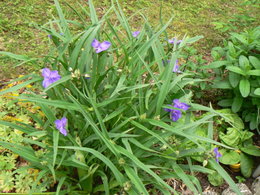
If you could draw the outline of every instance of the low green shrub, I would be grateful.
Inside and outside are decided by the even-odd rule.
[[[260,27],[255,28],[255,29],[238,34],[232,32],[230,40],[224,42],[224,47],[215,47],[212,51],[212,57],[214,58],[214,62],[204,68],[213,69],[215,73],[215,78],[211,87],[223,89],[226,93],[226,97],[221,97],[221,101],[219,101],[219,105],[225,107],[231,107],[232,111],[236,113],[240,113],[240,115],[245,122],[248,122],[251,130],[257,129],[259,132],[260,116],[260,56],[259,52],[260,48]]]
[[[212,173],[216,171],[226,180],[237,193],[241,194],[233,181],[214,158],[213,149],[216,145],[231,149],[231,147],[213,140],[213,116],[226,116],[214,110],[191,102],[192,93],[185,86],[196,83],[189,73],[185,73],[185,67],[179,66],[178,60],[185,45],[196,41],[202,37],[189,38],[185,36],[179,43],[175,38],[168,42],[164,38],[167,26],[171,25],[171,20],[166,24],[160,25],[155,29],[151,26],[145,17],[141,15],[144,22],[143,26],[134,33],[118,3],[114,3],[107,13],[101,18],[97,16],[91,0],[89,0],[89,10],[81,6],[82,12],[73,11],[79,16],[79,21],[65,20],[60,4],[55,0],[59,18],[51,21],[41,28],[47,33],[54,46],[48,55],[42,60],[45,66],[42,70],[42,76],[33,74],[17,79],[25,82],[1,92],[0,95],[22,88],[31,83],[40,88],[37,94],[34,90],[21,95],[16,98],[23,102],[33,102],[40,107],[46,118],[41,118],[36,115],[32,118],[40,124],[40,128],[21,122],[17,125],[13,123],[0,121],[0,123],[17,129],[34,138],[29,145],[24,146],[0,140],[0,145],[18,154],[23,158],[30,162],[30,167],[42,170],[39,174],[36,182],[40,181],[44,175],[52,174],[54,180],[56,184],[53,188],[57,194],[65,194],[75,190],[81,190],[93,194],[113,194],[117,193],[130,194],[162,194],[179,193],[167,182],[174,178],[185,183],[188,188],[196,194],[203,193],[199,180],[194,176],[194,171],[199,172]],[[211,169],[195,164],[191,156],[206,156]],[[207,111],[210,113],[194,121],[192,112],[198,110]],[[195,134],[198,128],[207,125],[206,137]],[[109,19],[111,11],[117,16],[117,23],[112,24]],[[74,36],[70,30],[72,26],[82,30]],[[86,16],[90,18],[91,24],[86,22]],[[187,170],[193,174],[186,174]],[[24,57],[25,61],[31,60]]]

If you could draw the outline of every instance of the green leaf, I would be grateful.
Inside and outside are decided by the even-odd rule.
[[[255,69],[259,70],[260,68],[260,60],[257,58],[253,56],[249,56],[249,60],[252,65],[253,65]]]
[[[25,87],[30,84],[41,80],[43,79],[39,77],[35,77],[37,78],[34,78],[30,80],[24,82],[20,84],[14,86],[10,88],[3,91],[0,91],[0,95],[6,94],[7,93],[16,91],[24,87]]]
[[[136,166],[149,174],[159,183],[163,186],[170,190],[171,191],[175,193],[177,192],[170,186],[160,177],[150,169],[151,168],[147,165],[146,165],[142,162],[134,155],[127,150],[122,147],[118,145],[116,145],[118,151],[123,155],[129,158]]]
[[[173,163],[173,165],[172,166],[174,171],[183,182],[184,183],[185,183],[190,190],[196,194],[198,194],[198,192],[196,188],[189,178],[187,174],[183,171],[177,163]]]
[[[243,98],[240,96],[236,96],[233,101],[232,106],[231,108],[234,113],[235,113],[239,111],[241,107],[243,102]]]
[[[55,168],[56,160],[58,152],[58,148],[59,136],[59,131],[53,131],[53,168]]]
[[[226,69],[238,74],[245,76],[246,74],[242,69],[236,66],[227,66]]]
[[[190,44],[196,42],[201,39],[205,37],[202,36],[197,36],[187,39],[187,42],[185,42]]]
[[[94,24],[98,23],[98,17],[95,10],[92,0],[87,1],[89,2],[90,13],[92,24]]]
[[[213,88],[228,89],[232,89],[232,87],[230,83],[228,82],[230,81],[218,81],[220,82],[215,82],[212,86]]]
[[[260,157],[260,148],[256,146],[252,145],[249,146],[240,148],[242,151],[248,154],[253,156],[257,156]]]
[[[77,106],[77,105],[74,104],[66,101],[58,100],[54,100],[46,99],[38,97],[31,97],[20,95],[22,96],[18,96],[17,98],[26,100],[30,102],[33,102],[46,105],[69,110],[79,110]],[[84,109],[87,109],[87,107],[83,105],[80,106]]]
[[[122,185],[123,185],[123,181],[125,180],[123,176],[117,168],[108,158],[98,151],[95,150],[91,148],[82,147],[66,146],[59,146],[58,148],[68,149],[73,150],[77,150],[84,151],[90,153],[102,161],[110,168],[118,182]]]
[[[240,191],[235,183],[229,175],[215,160],[211,159],[210,158],[209,162],[212,167],[217,171],[217,173],[221,175],[229,185],[234,192],[238,195],[243,195]]]
[[[233,72],[230,72],[229,75],[229,81],[232,87],[235,88],[238,84],[240,80],[241,75],[240,77],[240,75]]]
[[[241,141],[240,138],[240,134],[238,130],[234,128],[228,128],[226,134],[225,134],[222,132],[219,133],[219,136],[221,140],[222,141],[226,144],[230,146],[237,147],[237,146],[240,142]]]
[[[239,130],[243,130],[244,129],[244,125],[243,121],[238,115],[234,113],[229,109],[221,109],[223,110],[218,110],[219,113],[223,113],[224,115],[225,116],[221,116],[224,118],[225,122],[230,123],[237,129]]]
[[[243,153],[241,153],[241,163],[240,161],[241,167],[240,165],[242,175],[247,178],[249,178],[251,176],[253,167],[253,159],[249,156]]]
[[[242,43],[246,45],[248,44],[248,40],[246,39],[247,38],[242,35],[235,33],[230,33],[231,35],[237,39]]]
[[[256,88],[258,89],[255,89],[254,93],[255,95],[259,95],[260,97],[260,88]]]
[[[224,150],[220,150],[220,152],[222,155],[223,156],[219,158],[219,161],[224,164],[229,165],[231,165],[236,164],[240,162],[240,155],[236,152],[232,150],[230,151]]]
[[[208,180],[210,183],[211,184],[214,186],[218,186],[222,185],[224,181],[222,177],[221,178],[221,174],[220,176],[216,171],[212,174],[208,174]]]
[[[19,55],[8,52],[6,52],[0,51],[0,55],[5,55],[9,57],[17,60],[28,61],[36,60],[36,58],[31,58],[25,55]]]
[[[219,106],[224,107],[228,107],[232,106],[233,100],[234,99],[225,99],[218,102],[218,104]]]
[[[136,188],[140,194],[144,194],[149,195],[149,194],[146,189],[143,183],[138,175],[133,169],[128,166],[124,166],[125,171],[128,177],[133,183]]]
[[[206,66],[203,66],[202,69],[213,69],[218,68],[223,66],[227,66],[229,63],[229,61],[216,61],[214,62],[213,62]]]
[[[260,69],[258,70],[250,70],[246,73],[249,75],[256,76],[260,76]]]
[[[0,145],[5,148],[10,150],[27,160],[33,163],[41,164],[40,163],[40,159],[38,159],[35,155],[35,153],[33,149],[29,147],[23,146],[17,144],[11,143],[0,141]]]
[[[243,69],[251,65],[249,65],[249,60],[247,59],[248,58],[242,55],[239,57],[239,63],[240,67],[244,68]]]
[[[250,82],[248,80],[244,79],[243,78],[240,82],[239,87],[239,91],[240,89],[241,94],[243,97],[247,97],[249,95],[250,91]]]

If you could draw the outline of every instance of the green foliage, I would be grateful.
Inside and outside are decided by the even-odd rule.
[[[229,121],[221,120],[217,122],[223,129],[219,128],[218,132],[220,141],[225,144],[235,149],[233,150],[223,148],[219,150],[222,155],[219,160],[222,163],[228,165],[232,165],[240,163],[241,172],[243,176],[247,178],[251,176],[253,167],[254,165],[252,156],[259,156],[260,152],[258,147],[253,144],[252,137],[254,134],[248,130],[244,130],[244,126],[243,123],[239,125],[241,121],[237,114],[232,113],[231,110],[223,109],[220,113],[227,113],[224,115],[236,124],[232,127],[230,127],[230,124],[225,124]]]
[[[245,122],[249,122],[250,129],[259,129],[260,119],[259,111],[260,109],[260,97],[258,92],[260,83],[260,56],[258,52],[260,48],[260,28],[258,27],[240,34],[236,33],[231,33],[231,37],[229,41],[226,41],[223,48],[219,47],[213,48],[212,52],[212,56],[215,61],[206,68],[212,68],[215,72],[216,77],[213,82],[213,88],[221,88],[228,92],[227,99],[222,99],[218,104],[225,107],[231,107],[233,112],[238,112]]]
[[[239,176],[234,177],[238,180],[238,183],[243,183],[247,180],[243,177],[241,176]]]
[[[223,184],[224,182],[223,178],[216,172],[212,173],[214,174],[208,174],[208,179],[210,183],[214,186],[219,186]]]
[[[213,129],[212,125],[213,117],[223,115],[210,108],[191,103],[192,92],[184,87],[198,82],[188,73],[177,74],[172,71],[175,62],[180,56],[186,44],[200,40],[200,36],[192,38],[184,37],[183,42],[178,45],[169,46],[160,40],[165,40],[166,29],[171,23],[170,19],[166,24],[162,23],[156,28],[152,27],[145,16],[141,15],[143,22],[140,35],[135,39],[132,35],[132,28],[117,1],[101,18],[97,16],[91,0],[89,0],[89,9],[81,8],[84,15],[77,11],[78,19],[73,21],[67,20],[57,0],[54,0],[59,17],[41,28],[52,37],[53,47],[49,54],[43,59],[44,66],[58,71],[63,78],[38,93],[31,91],[16,98],[23,102],[33,102],[40,107],[46,118],[33,117],[39,123],[41,128],[36,128],[34,124],[20,123],[16,125],[0,121],[2,124],[14,127],[25,134],[27,145],[0,141],[0,145],[18,154],[30,162],[30,166],[41,170],[42,175],[37,176],[39,181],[44,175],[53,175],[54,182],[58,182],[55,188],[57,195],[62,190],[68,194],[74,190],[82,190],[88,193],[115,194],[113,193],[147,194],[153,191],[179,194],[165,180],[174,178],[180,180],[192,191],[196,194],[201,193],[201,187],[198,180],[184,172],[196,170],[211,173],[216,170],[238,194],[241,194],[233,181],[223,169],[210,156],[212,144],[219,145],[226,149],[230,147],[213,140]],[[184,113],[180,120],[173,122],[164,108],[168,108],[174,98],[191,105],[188,111]],[[113,44],[109,50],[97,54],[90,45],[95,38],[99,40],[108,40]],[[63,136],[55,127],[54,121],[65,116],[68,120],[68,136]],[[196,165],[191,160],[190,156],[207,157],[211,169]],[[198,120],[194,120],[192,112],[196,110],[208,111],[207,115],[201,116]],[[33,82],[36,86],[42,78],[37,75],[32,75],[26,84]],[[196,131],[206,124],[207,128],[206,136],[196,135]],[[116,16],[117,24],[112,24],[110,20],[110,11]],[[9,92],[25,85],[21,84],[1,93]],[[171,60],[168,64],[164,65],[162,60]],[[70,29],[76,28],[80,31],[75,33]],[[89,24],[85,20],[86,16],[90,18]],[[184,166],[187,160],[190,166]],[[31,182],[31,178],[27,178],[27,182]],[[41,150],[35,151],[35,146]],[[21,180],[19,187],[24,184]],[[22,175],[16,178],[23,179]],[[86,79],[85,75],[91,78]]]

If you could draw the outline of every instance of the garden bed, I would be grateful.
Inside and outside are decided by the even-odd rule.
[[[206,191],[220,192],[229,186],[236,194],[241,194],[236,182],[245,182],[250,185],[254,169],[258,164],[256,157],[260,157],[259,142],[259,117],[260,77],[259,56],[257,52],[260,38],[259,27],[240,34],[232,33],[231,38],[220,47],[212,48],[210,62],[192,45],[203,37],[169,37],[167,30],[173,19],[165,23],[162,19],[157,28],[141,15],[144,25],[137,28],[127,22],[132,18],[127,18],[118,2],[106,13],[102,10],[102,17],[98,16],[91,0],[88,1],[88,7],[79,6],[79,12],[71,6],[71,11],[76,14],[77,19],[67,20],[58,1],[54,0],[59,18],[39,28],[48,35],[51,50],[45,57],[31,57],[4,52],[0,54],[20,60],[20,64],[29,63],[39,63],[44,67],[28,75],[22,75],[1,85],[0,146],[0,189],[4,192],[26,193],[51,191],[57,194],[76,193],[83,191],[87,194],[178,194],[199,194]]]

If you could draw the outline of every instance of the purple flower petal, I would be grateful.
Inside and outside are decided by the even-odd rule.
[[[171,39],[170,39],[167,41],[171,44],[176,44],[174,43],[179,44],[183,41],[182,40],[178,40],[175,38]]]
[[[43,77],[47,77],[51,74],[51,70],[49,68],[46,68],[42,69],[42,75]]]
[[[134,31],[136,32],[132,32],[133,37],[137,38],[136,37],[140,34],[140,31]]]
[[[44,88],[46,88],[53,83],[52,80],[48,79],[44,79],[42,84]]]
[[[175,62],[173,69],[173,72],[175,72],[179,73],[180,72],[179,69],[178,58]]]
[[[180,102],[179,99],[174,99],[173,101],[175,109],[176,108],[178,108],[186,111],[187,110],[188,110],[190,106],[188,104]]]
[[[98,48],[100,43],[99,42],[97,39],[94,39],[91,45],[93,46],[91,47]]]
[[[179,72],[179,65],[175,65],[173,69],[173,72]]]
[[[167,112],[170,112],[175,108],[171,105],[166,105],[171,107],[173,108],[165,108],[163,109]]]
[[[172,110],[170,114],[170,118],[175,122],[180,118],[181,118],[182,114],[180,110]]]
[[[63,119],[57,120],[55,121],[55,125],[56,127],[60,132],[62,134],[65,136],[67,136],[67,132],[66,128],[67,124],[67,118],[65,117],[61,118]]]
[[[169,38],[168,43],[173,44],[174,44],[175,40],[175,38],[171,39],[170,40]]]
[[[102,42],[99,46],[102,51],[107,50],[111,45],[111,43],[107,41],[103,41],[105,42]]]

